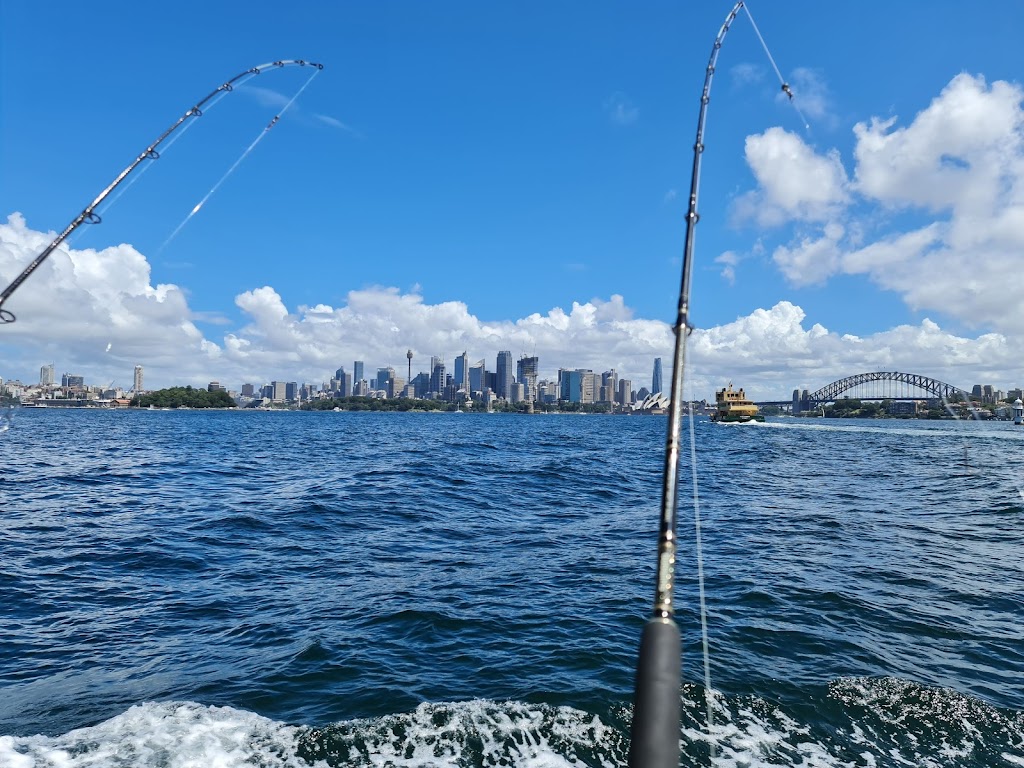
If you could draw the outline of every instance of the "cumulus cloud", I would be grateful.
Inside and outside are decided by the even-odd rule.
[[[820,156],[797,135],[776,127],[761,134],[748,137],[745,146],[745,157],[758,183],[758,188],[737,199],[735,214],[741,220],[751,220],[762,226],[777,226],[794,220],[816,222],[828,221],[836,216],[849,201],[848,180],[837,151],[832,151]]]
[[[324,303],[290,308],[272,286],[253,287],[234,297],[243,320],[218,330],[218,338],[208,338],[196,325],[197,316],[181,287],[167,284],[152,286],[148,260],[131,246],[121,245],[101,250],[59,249],[14,295],[5,307],[17,313],[18,322],[0,327],[0,376],[34,382],[40,366],[53,360],[61,371],[83,374],[90,382],[129,381],[134,364],[144,365],[148,385],[155,387],[189,383],[201,386],[214,379],[234,388],[247,381],[258,385],[273,379],[321,383],[338,367],[360,359],[370,368],[390,365],[404,371],[406,349],[414,350],[413,373],[426,369],[430,356],[452,358],[464,351],[493,367],[497,351],[539,355],[542,376],[555,377],[558,367],[616,370],[638,389],[650,383],[653,358],[660,357],[670,367],[674,336],[667,322],[638,317],[621,295],[579,301],[512,319],[482,320],[463,302],[427,303],[418,291],[405,292],[393,287],[369,287],[349,292],[340,306]],[[697,397],[709,396],[728,376],[759,400],[787,397],[795,387],[816,389],[842,376],[873,370],[901,370],[933,376],[960,387],[987,381],[1007,388],[1018,383],[993,380],[994,372],[1017,369],[1016,350],[1005,334],[989,333],[973,338],[958,337],[929,320],[862,338],[843,335],[808,321],[802,308],[784,300],[717,327],[695,330],[689,340],[687,391]],[[31,230],[17,213],[0,226],[0,280],[5,286],[54,236]],[[880,256],[865,248],[859,255],[859,269],[869,269]]]
[[[1024,289],[1024,93],[1020,85],[1003,82],[987,84],[983,77],[960,74],[904,128],[895,117],[858,123],[854,128],[854,166],[848,175],[835,148],[819,152],[796,136],[776,127],[747,139],[746,158],[758,187],[738,197],[733,213],[737,222],[754,222],[763,227],[792,226],[791,240],[776,247],[771,259],[793,286],[821,284],[837,274],[863,274],[882,288],[897,293],[914,310],[936,313],[971,326],[1012,334],[1024,324],[1024,305],[1017,299]]]

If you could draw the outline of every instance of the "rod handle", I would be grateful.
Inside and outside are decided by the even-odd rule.
[[[680,690],[681,642],[678,627],[671,618],[651,618],[646,623],[642,633],[637,670],[629,758],[629,768],[678,768],[680,757]]]

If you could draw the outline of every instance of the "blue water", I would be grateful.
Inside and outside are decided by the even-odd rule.
[[[142,766],[625,766],[636,649],[652,599],[664,417],[164,411],[121,412],[20,409],[0,437],[0,764],[3,768]],[[1005,423],[777,419],[761,426],[695,423],[714,710],[710,737],[707,732],[688,455],[683,469],[677,616],[684,637],[683,764],[718,766],[1024,766],[1024,476],[1019,467],[1024,431]]]

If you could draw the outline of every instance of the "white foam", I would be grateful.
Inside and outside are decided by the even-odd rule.
[[[258,765],[267,768],[309,768],[310,764],[296,758],[294,746],[298,729],[262,717],[253,713],[226,707],[209,707],[189,702],[140,704],[113,718],[95,726],[73,730],[62,736],[0,737],[0,766],[15,768],[189,768],[229,768]]]

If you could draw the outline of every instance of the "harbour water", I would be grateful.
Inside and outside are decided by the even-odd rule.
[[[21,408],[0,438],[0,766],[11,768],[141,766],[625,766],[637,644],[651,601],[665,421],[663,417],[164,411],[104,412]],[[1024,766],[1024,479],[1019,466],[1024,430],[1001,423],[776,419],[757,425],[695,424],[714,711],[711,737],[706,729],[689,459],[684,455],[676,615],[684,637],[683,764],[718,766]]]

